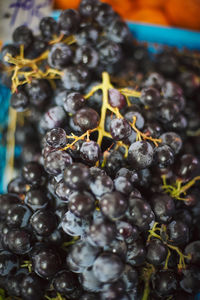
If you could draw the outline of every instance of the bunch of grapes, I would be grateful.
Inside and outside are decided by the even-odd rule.
[[[6,194],[0,195],[0,295],[1,299],[44,300],[161,300],[191,300],[200,290],[200,228],[199,224],[200,206],[199,198],[200,164],[199,130],[200,126],[199,106],[199,57],[194,53],[165,49],[152,60],[145,46],[136,44],[124,21],[113,10],[110,5],[94,0],[82,0],[77,11],[70,9],[62,12],[57,23],[51,16],[40,20],[40,36],[34,36],[29,27],[21,26],[13,32],[13,43],[2,47],[2,58],[6,71],[2,79],[12,88],[11,107],[16,110],[19,120],[24,126],[17,125],[15,136],[17,143],[23,145],[23,150],[19,163],[19,175],[9,182]]]

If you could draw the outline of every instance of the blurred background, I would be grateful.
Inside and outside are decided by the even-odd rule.
[[[200,0],[101,0],[104,2],[111,4],[116,11],[125,19],[131,21],[147,23],[163,25],[164,26],[175,26],[195,30],[200,30]],[[80,0],[55,0],[55,8],[58,9],[76,8],[79,4]]]

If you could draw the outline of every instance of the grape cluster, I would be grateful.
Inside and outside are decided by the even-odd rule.
[[[200,259],[199,192],[200,168],[199,127],[199,98],[198,57],[194,54],[165,49],[153,60],[149,57],[146,46],[135,44],[126,25],[110,6],[97,0],[82,0],[77,11],[70,9],[62,12],[57,22],[49,16],[40,21],[40,36],[34,36],[31,30],[23,25],[13,32],[13,43],[2,47],[2,57],[7,73],[2,76],[12,89],[11,106],[17,111],[18,125],[15,133],[16,143],[24,146],[21,157],[15,164],[20,174],[9,182],[6,194],[0,195],[0,295],[3,299],[44,300],[121,300],[194,299],[194,295],[200,291]]]

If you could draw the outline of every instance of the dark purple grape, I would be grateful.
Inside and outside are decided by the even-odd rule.
[[[186,255],[191,255],[191,259],[189,261],[190,264],[196,265],[200,266],[200,241],[194,241],[190,243],[185,247],[185,251],[184,251]]]
[[[114,15],[115,13],[110,5],[106,3],[102,3],[100,2],[98,6],[98,9],[96,10],[95,19],[100,26],[105,27],[110,24],[113,19],[115,15]]]
[[[50,130],[56,127],[60,127],[65,119],[66,117],[66,115],[62,107],[60,106],[55,106],[51,108],[43,115],[43,116],[40,121],[39,126],[42,132],[44,132],[48,130]]]
[[[63,148],[67,143],[66,133],[64,129],[60,128],[55,128],[47,132],[45,136],[47,144],[51,147],[55,148],[55,149],[59,148]]]
[[[71,63],[73,53],[71,47],[63,43],[60,42],[53,45],[48,55],[48,62],[51,67],[57,69],[62,69]]]
[[[70,66],[64,69],[63,71],[64,73],[61,79],[62,79],[63,85],[66,89],[74,91],[80,91],[85,88],[89,84],[90,78],[90,73],[86,67],[81,65],[73,65],[75,66]]]
[[[63,91],[61,95],[63,94],[63,106],[66,112],[74,114],[77,111],[82,108],[85,104],[85,99],[83,95],[77,92],[70,93],[66,95],[66,91]]]
[[[43,17],[40,22],[39,27],[42,34],[45,39],[49,40],[53,39],[54,35],[56,35],[58,32],[58,27],[57,23],[54,18],[47,16],[49,17]]]
[[[181,179],[188,180],[192,178],[197,170],[198,170],[200,165],[197,157],[191,154],[186,154],[182,156],[181,157],[178,162],[175,171],[177,176],[181,178]]]
[[[90,244],[84,241],[82,241],[75,243],[72,247],[70,253],[71,257],[75,264],[82,267],[88,267],[92,266],[99,252],[99,248],[91,246]]]
[[[70,211],[76,215],[77,216],[81,218],[89,215],[94,211],[95,207],[95,199],[90,193],[81,191],[83,192],[75,192],[70,195],[69,200],[69,204],[68,206]]]
[[[134,197],[131,194],[129,197],[129,212],[128,217],[131,222],[132,223],[137,226],[140,231],[143,231],[148,229],[150,224],[154,219],[154,215],[152,209],[151,211],[151,207],[148,202],[143,199]]]
[[[109,102],[112,107],[117,107],[119,109],[123,108],[126,104],[126,100],[124,96],[116,89],[112,88],[113,89],[109,89]]]
[[[143,240],[138,239],[138,240],[128,245],[127,258],[127,263],[128,263],[133,266],[139,266],[143,265],[146,259],[146,249],[142,241]]]
[[[61,259],[58,253],[54,250],[50,248],[46,249],[42,249],[38,251],[36,252],[38,253],[33,254],[32,260],[33,262],[33,269],[36,274],[41,277],[47,279],[51,277],[57,273],[61,268]]]
[[[90,225],[90,229],[88,235],[88,240],[91,244],[92,245],[98,247],[103,247],[110,244],[111,241],[115,238],[116,234],[116,229],[115,224],[110,222],[111,221],[105,221],[95,224]]]
[[[6,251],[0,251],[0,276],[7,276],[15,272],[19,267],[19,261],[18,257],[10,252]]]
[[[99,174],[101,175],[97,175],[94,179],[93,177],[89,183],[90,190],[91,190],[93,194],[97,197],[101,197],[103,194],[107,193],[112,192],[113,188],[113,182],[111,178],[105,174]]]
[[[190,234],[188,226],[183,222],[178,220],[177,221],[173,221],[169,224],[167,226],[168,233],[170,242],[170,244],[177,246],[179,246],[185,244],[189,241],[189,234]]]
[[[7,188],[8,192],[8,193],[19,194],[25,194],[27,191],[28,187],[26,182],[25,179],[20,176],[19,176],[17,177],[16,177],[10,181]]]
[[[181,137],[176,133],[174,132],[167,132],[163,134],[160,137],[161,141],[162,139],[162,144],[170,146],[176,155],[179,152],[182,147],[182,141]]]
[[[122,262],[119,257],[119,256],[116,255],[108,252],[109,253],[103,252],[94,262],[93,267],[93,271],[95,276],[99,281],[104,283],[116,281],[119,278],[123,271],[124,267],[123,263]]]
[[[44,169],[43,168],[39,163],[35,162],[29,162],[24,165],[22,170],[22,174],[25,180],[32,185],[37,186],[37,185],[41,185],[44,183],[45,179]]]
[[[131,124],[133,121],[134,117],[136,117],[136,122],[135,124],[138,129],[142,129],[144,126],[144,118],[141,113],[140,111],[136,111],[136,109],[133,105],[133,107],[130,106],[124,116],[128,122],[129,121]]]
[[[56,150],[58,151],[51,152],[45,157],[44,162],[44,167],[47,172],[48,173],[52,175],[57,175],[63,172],[64,172],[65,169],[72,164],[72,159],[70,155],[64,151],[60,150]]]
[[[171,295],[176,292],[178,287],[178,283],[177,276],[174,271],[170,270],[160,270],[153,274],[151,281],[152,279],[152,285],[154,290],[159,297],[162,297]]]
[[[30,103],[34,105],[38,106],[45,103],[47,104],[52,95],[52,91],[53,92],[50,84],[47,80],[43,79],[33,79],[30,83],[26,84],[25,89],[26,92],[30,100]]]
[[[127,41],[129,37],[131,40],[131,35],[128,27],[125,22],[120,19],[121,18],[117,18],[113,20],[106,29],[108,38],[113,41],[117,43],[123,43]]]
[[[23,25],[22,25],[18,27],[14,30],[12,37],[15,44],[16,43],[18,45],[24,45],[24,47],[25,49],[29,47],[33,41],[33,34],[31,30],[27,26]]]
[[[158,194],[159,195],[154,195],[151,200],[151,204],[152,210],[153,210],[158,221],[162,223],[168,223],[171,219],[172,217],[175,213],[175,205],[174,201],[170,196],[166,195]]]
[[[73,164],[67,167],[64,172],[63,177],[65,183],[71,188],[76,190],[77,189],[81,189],[86,186],[87,181],[89,176],[89,168],[83,164],[81,163],[73,163]]]
[[[71,34],[76,33],[79,27],[80,21],[80,17],[78,11],[77,11],[73,9],[69,9],[62,11],[59,17],[58,23],[59,25],[60,31],[66,35],[70,35]]]
[[[9,194],[1,194],[0,197],[0,204],[1,208],[0,213],[1,218],[5,218],[7,214],[7,213],[11,208],[16,206],[16,205],[21,203],[20,198],[16,195],[8,193]]]
[[[128,202],[124,195],[119,192],[115,191],[116,192],[108,193],[107,193],[102,196],[100,200],[100,208],[103,214],[107,217],[112,220],[118,219],[124,216],[126,210],[128,206]]]
[[[159,266],[158,267],[164,262],[166,258],[168,253],[167,248],[159,239],[155,239],[150,241],[148,246],[147,249],[147,253],[146,258],[149,263],[155,266]]]
[[[85,65],[87,68],[92,69],[96,68],[98,64],[99,60],[98,53],[95,49],[88,45],[84,45],[82,46],[77,48],[75,53],[74,62],[76,64],[78,64]]]
[[[29,220],[32,214],[32,212],[26,205],[22,204],[18,204],[13,206],[8,210],[6,218],[6,223],[9,227],[16,228],[24,228],[28,226]]]
[[[107,67],[119,63],[122,57],[122,50],[120,46],[116,43],[112,41],[108,40],[105,39],[99,44],[97,49],[99,54],[99,59],[104,66]]]
[[[159,90],[153,87],[147,87],[142,89],[141,94],[140,101],[145,105],[155,107],[159,106],[161,103],[161,96]]]
[[[110,123],[110,131],[113,138],[113,139],[117,141],[125,139],[129,136],[130,136],[132,131],[131,126],[125,119],[121,119],[115,118],[116,119],[112,119]]]
[[[34,273],[30,273],[24,277],[21,283],[21,295],[24,300],[32,300],[36,299],[38,300],[42,300],[45,293],[45,282],[39,277]]]
[[[101,156],[101,150],[99,146],[96,142],[92,141],[85,141],[87,142],[83,142],[83,143],[80,150],[80,155],[84,163],[88,164],[89,165],[95,165],[96,162],[99,161],[99,160]]]
[[[9,249],[11,252],[19,255],[23,255],[29,252],[32,248],[31,235],[26,230],[22,229],[15,228],[8,231],[6,238]]]
[[[77,111],[75,115],[74,116],[74,121],[75,125],[77,125],[82,129],[80,130],[86,131],[90,129],[96,128],[98,126],[100,119],[100,118],[98,114],[95,110],[88,107],[89,108],[83,108]]]
[[[21,295],[21,283],[25,276],[28,275],[28,269],[22,268],[21,268],[13,275],[9,275],[7,278],[6,283],[6,287],[7,293],[11,296],[16,297],[20,297]]]
[[[136,226],[133,225],[127,222],[123,221],[118,221],[116,222],[117,232],[117,236],[116,238],[120,240],[125,240],[127,244],[131,243],[137,240],[139,236],[139,231]]]
[[[182,289],[188,293],[192,294],[196,293],[195,294],[199,293],[200,289],[200,268],[194,265],[182,271],[183,275],[183,277],[180,282],[180,285]]]
[[[55,215],[50,211],[44,210],[46,211],[38,210],[32,216],[30,220],[30,223],[34,231],[39,235],[43,236],[47,236],[51,234],[56,228],[57,224],[57,219]]]
[[[138,274],[137,270],[130,265],[126,263],[125,268],[122,274],[122,279],[125,284],[126,288],[126,291],[130,291],[137,286],[138,282]]]
[[[158,167],[165,167],[169,165],[172,165],[174,161],[174,153],[172,149],[168,145],[164,145],[162,146],[156,147],[154,153],[154,158],[155,162],[160,166]]]
[[[17,111],[18,112],[22,112],[26,110],[28,108],[29,104],[29,98],[27,94],[23,90],[19,90],[19,91],[13,93],[11,97],[10,102],[11,107]]]
[[[165,81],[161,74],[157,73],[153,72],[155,73],[150,73],[150,74],[144,83],[144,86],[147,87],[153,87],[160,90],[164,84]]]
[[[129,195],[131,193],[132,189],[132,185],[131,180],[130,182],[127,178],[120,176],[118,177],[114,180],[114,182],[115,190],[122,193],[126,195]]]
[[[74,214],[69,211],[68,212],[67,211],[62,219],[61,224],[61,225],[64,232],[71,236],[83,236],[86,232],[88,228],[89,224],[88,220],[75,216]]]
[[[127,245],[125,241],[123,240],[114,239],[110,244],[104,247],[104,251],[116,254],[124,261],[126,261],[127,249]]]
[[[62,270],[55,275],[52,281],[52,284],[54,288],[58,293],[66,295],[70,295],[75,289],[79,288],[79,283],[77,278],[75,274],[67,270]]]
[[[57,197],[62,200],[66,202],[70,201],[69,200],[70,195],[75,191],[69,187],[63,180],[60,180],[56,185],[54,190]]]
[[[25,200],[24,199],[25,204],[29,207],[34,211],[47,208],[47,207],[49,203],[49,199],[44,191],[39,189],[32,189],[26,193]]]
[[[152,164],[153,160],[153,148],[149,142],[143,141],[138,141],[130,145],[128,152],[128,158],[129,162],[134,169],[143,169],[150,166]]]
[[[80,278],[79,279],[84,289],[85,290],[91,292],[98,292],[102,290],[102,288],[103,284],[99,281],[99,278],[96,278],[96,277],[92,268],[87,268],[89,269],[85,269],[80,276]]]
[[[79,7],[79,11],[81,15],[81,16],[86,17],[92,17],[94,16],[97,9],[98,9],[99,1],[100,0],[81,0],[80,3]]]

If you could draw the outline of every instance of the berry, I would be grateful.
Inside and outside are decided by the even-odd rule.
[[[51,49],[48,56],[48,62],[51,67],[57,69],[61,69],[65,67],[70,64],[72,57],[72,53],[73,55],[71,48],[67,45],[63,43],[56,43],[58,44],[54,44]]]
[[[64,129],[60,128],[55,128],[48,132],[47,132],[45,136],[47,144],[52,147],[56,149],[59,148],[63,148],[67,143],[66,133]]]
[[[101,197],[100,202],[100,208],[103,214],[107,217],[112,220],[117,219],[123,217],[127,208],[128,204],[127,200],[124,195],[119,192],[115,191],[117,192],[107,193],[105,194]]]
[[[90,108],[83,108],[79,110],[78,110],[74,116],[73,120],[74,120],[75,125],[78,125],[81,129],[82,131],[86,131],[90,129],[96,128],[98,126],[100,118],[99,117],[98,113],[94,110]]]
[[[129,147],[128,154],[128,159],[131,165],[134,169],[143,169],[150,166],[152,164],[153,160],[153,148],[149,142],[143,141],[139,141],[134,143]]]

